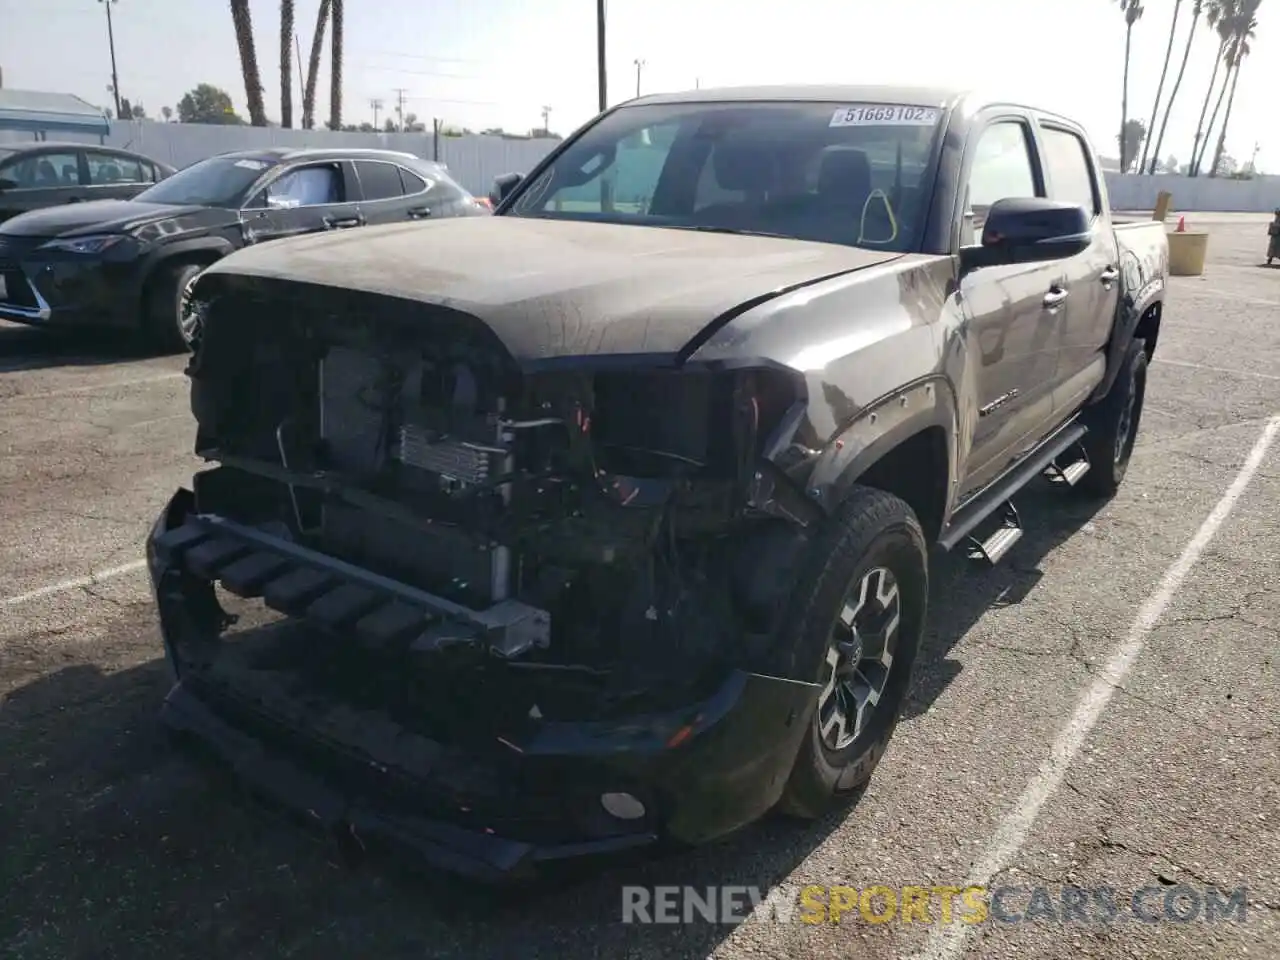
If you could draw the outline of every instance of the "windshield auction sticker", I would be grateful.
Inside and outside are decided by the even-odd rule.
[[[833,115],[829,125],[833,127],[881,125],[914,126],[934,126],[938,121],[941,112],[936,108],[917,106],[882,104],[857,104],[839,108]]]

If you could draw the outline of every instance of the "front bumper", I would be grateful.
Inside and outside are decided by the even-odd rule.
[[[101,326],[112,327],[136,327],[140,319],[140,301],[132,262],[116,261],[90,255],[32,253],[20,258],[10,256],[0,249],[0,272],[4,277],[5,296],[0,299],[0,319],[35,325],[67,327]]]
[[[441,869],[485,881],[533,877],[552,862],[613,854],[670,839],[689,844],[711,840],[756,819],[773,806],[783,789],[816,698],[814,685],[732,671],[709,697],[680,709],[605,721],[538,721],[519,730],[493,730],[492,749],[461,748],[413,736],[414,748],[373,754],[379,748],[339,741],[313,727],[242,702],[232,702],[196,676],[186,676],[177,650],[210,627],[213,571],[203,562],[172,547],[197,520],[193,495],[179,490],[154,527],[147,550],[166,652],[176,680],[161,713],[166,726],[192,736],[259,796],[346,844],[384,846]],[[645,804],[644,817],[625,820],[608,815],[600,801],[603,793],[627,792]],[[412,761],[388,760],[413,753]]]

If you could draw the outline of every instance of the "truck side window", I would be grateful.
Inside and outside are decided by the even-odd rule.
[[[1042,137],[1044,148],[1044,161],[1049,181],[1050,196],[1053,200],[1081,205],[1096,216],[1100,211],[1100,201],[1084,143],[1076,134],[1064,130],[1042,127]]]
[[[974,236],[980,233],[988,210],[995,201],[1010,198],[1031,198],[1037,196],[1032,160],[1026,126],[1017,120],[993,123],[981,133],[975,148],[967,186],[965,214],[962,232],[962,245],[973,244]]]

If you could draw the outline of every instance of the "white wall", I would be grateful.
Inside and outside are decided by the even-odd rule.
[[[1237,180],[1201,177],[1191,178],[1175,175],[1132,175],[1106,174],[1106,181],[1112,207],[1117,210],[1146,211],[1154,209],[1158,192],[1170,191],[1173,210],[1213,212],[1248,212],[1269,213],[1280,208],[1280,176],[1260,176],[1250,180]]]

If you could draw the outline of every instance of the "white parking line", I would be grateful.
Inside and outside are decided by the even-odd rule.
[[[179,371],[145,377],[125,380],[112,381],[96,384],[87,384],[48,392],[25,394],[17,394],[3,398],[7,403],[19,400],[40,400],[96,390],[103,390],[143,385],[182,378],[185,374]]]
[[[1175,562],[1165,572],[1155,592],[1144,602],[1127,634],[1082,697],[1073,715],[1057,736],[1049,754],[1013,808],[1006,814],[974,866],[966,883],[985,887],[997,873],[1008,867],[1022,847],[1043,805],[1061,784],[1070,765],[1100,717],[1117,687],[1121,685],[1141,652],[1146,639],[1168,607],[1185,578],[1232,511],[1250,483],[1280,429],[1280,415],[1269,420],[1239,472]],[[935,927],[919,960],[953,960],[963,954],[970,928],[962,925]]]
[[[28,592],[0,599],[0,608],[8,608],[53,595],[94,585],[102,581],[122,576],[144,568],[146,564],[145,559],[139,559],[128,563],[95,571],[86,576],[58,581]]]
[[[1154,362],[1162,364],[1223,373],[1243,377],[1254,377],[1263,379],[1280,381],[1280,375],[1276,375],[1230,368],[1225,368],[1192,362],[1171,360],[1166,358],[1156,358]]]

